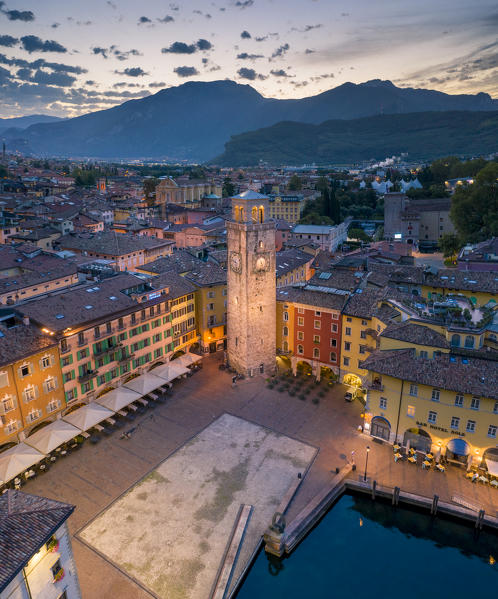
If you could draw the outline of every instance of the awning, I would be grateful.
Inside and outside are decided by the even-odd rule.
[[[63,417],[63,420],[69,423],[83,431],[87,430],[98,424],[104,420],[111,417],[115,413],[97,403],[91,403],[80,408],[70,413]]]
[[[25,439],[25,443],[43,453],[47,454],[64,443],[72,439],[80,434],[80,430],[67,422],[63,420],[56,420]]]
[[[141,397],[142,395],[125,387],[119,387],[95,399],[95,402],[116,413]]]
[[[169,382],[177,378],[182,375],[190,372],[188,368],[180,364],[177,364],[175,359],[175,361],[167,363],[157,367],[152,371],[155,377],[160,377],[163,381]]]
[[[184,367],[187,367],[202,360],[203,356],[191,353],[186,353],[174,359],[171,363],[174,364],[180,364]]]
[[[147,373],[137,377],[126,383],[124,386],[138,393],[142,396],[158,388],[163,386],[165,384],[165,380],[151,373]]]
[[[488,471],[488,472],[494,476],[498,476],[498,461],[493,460],[489,458],[485,458],[486,463]]]
[[[0,481],[4,483],[8,482],[35,464],[43,460],[46,456],[35,449],[24,443],[19,444],[5,451],[0,454]]]
[[[470,452],[470,448],[468,444],[464,439],[454,438],[449,441],[447,445],[447,449],[451,452],[456,455],[463,456],[467,456]]]

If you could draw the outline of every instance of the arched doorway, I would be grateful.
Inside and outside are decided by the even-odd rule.
[[[179,350],[173,354],[170,359],[170,361],[172,361],[179,357],[186,354],[184,350]]]
[[[372,419],[371,426],[371,435],[385,440],[389,442],[391,427],[389,421],[383,417],[377,416]]]
[[[463,439],[459,438],[455,438],[450,440],[447,444],[446,449],[446,458],[451,461],[457,462],[466,465],[469,458],[467,457],[470,455],[471,451],[470,445]]]
[[[360,377],[354,374],[350,373],[347,374],[343,376],[343,383],[352,387],[358,388],[362,386],[362,381]]]
[[[0,453],[4,452],[18,444],[15,442],[9,442],[0,446]]]
[[[307,362],[301,360],[301,361],[297,362],[296,366],[296,370],[298,374],[307,375],[307,376],[311,376],[312,372],[312,366]]]
[[[489,448],[484,451],[483,455],[483,459],[480,467],[484,467],[494,476],[498,476],[498,447],[492,447],[494,448]]]
[[[424,429],[420,428],[411,428],[404,432],[403,445],[406,446],[410,441],[410,447],[420,451],[426,452],[426,453],[430,452],[432,441],[431,436]]]
[[[26,436],[28,437],[45,427],[52,423],[50,422],[52,421],[43,421],[32,428]]]
[[[80,408],[86,405],[84,402],[79,402],[75,404],[66,409],[64,413],[64,416],[71,413]]]
[[[292,366],[290,358],[287,356],[281,355],[277,355],[276,360],[277,368],[279,372],[287,372],[292,370]]]
[[[164,362],[163,361],[159,361],[150,366],[148,372],[150,372],[156,368],[157,367],[164,364]]]
[[[114,387],[113,386],[109,386],[107,387],[106,387],[97,394],[96,398],[98,398],[104,395],[114,389]]]

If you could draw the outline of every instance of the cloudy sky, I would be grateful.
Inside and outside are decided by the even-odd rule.
[[[179,0],[175,2],[156,0],[42,0],[0,0],[0,118],[39,113],[72,116],[107,107],[191,80],[207,81],[227,78],[251,85],[265,96],[290,98],[314,95],[348,81],[358,83],[376,78],[388,79],[401,86],[426,87],[452,93],[476,93],[482,90],[498,97],[498,8],[496,0],[253,0]]]

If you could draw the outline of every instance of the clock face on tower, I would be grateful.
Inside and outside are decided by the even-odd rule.
[[[236,252],[232,252],[230,258],[230,266],[233,271],[239,273],[241,272],[241,265],[242,267],[240,253]]]
[[[268,270],[269,266],[269,260],[267,256],[265,255],[261,255],[256,258],[254,265],[254,268],[256,272],[262,272]]]

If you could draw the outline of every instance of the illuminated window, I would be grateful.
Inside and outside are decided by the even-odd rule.
[[[409,405],[407,408],[407,416],[411,418],[413,418],[415,415],[415,407]]]

